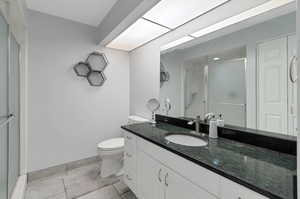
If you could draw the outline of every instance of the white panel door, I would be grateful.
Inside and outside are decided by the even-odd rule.
[[[138,198],[141,199],[164,199],[164,188],[165,188],[163,183],[164,169],[157,161],[153,159],[142,151],[138,150]]]
[[[198,187],[187,180],[181,176],[172,171],[168,169],[166,172],[164,179],[165,187],[166,187],[165,192],[165,199],[216,199],[216,197],[204,190],[199,187]]]
[[[259,44],[258,47],[258,96],[258,125],[259,129],[269,131],[280,133],[287,133],[287,37],[278,39]]]
[[[288,37],[288,131],[289,135],[293,135],[296,136],[297,134],[297,80],[295,83],[295,81],[297,77],[296,56],[297,50],[296,37],[297,36],[293,35]]]

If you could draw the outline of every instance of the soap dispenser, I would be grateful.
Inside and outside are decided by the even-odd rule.
[[[225,122],[222,114],[219,114],[219,118],[217,120],[217,126],[222,127],[224,127]]]
[[[209,123],[209,137],[212,138],[218,138],[218,134],[217,121],[215,117],[216,116],[212,116],[212,118]]]

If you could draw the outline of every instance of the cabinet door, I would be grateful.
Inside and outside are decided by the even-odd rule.
[[[165,175],[164,178],[164,183],[166,188],[165,191],[165,199],[212,199],[216,199],[216,197],[203,189],[193,184],[181,176],[170,170],[167,170]]]
[[[142,151],[138,150],[138,198],[141,199],[164,199],[164,188],[165,188],[163,183],[164,169],[157,161],[153,159]]]
[[[290,135],[298,136],[297,135],[297,80],[295,83],[295,81],[297,77],[297,68],[296,63],[297,47],[296,36],[292,35],[288,37],[288,74],[289,72],[288,79],[288,131]]]
[[[288,78],[287,69],[287,37],[278,39],[259,44],[258,49],[258,93],[259,100],[258,101],[258,123],[259,129],[269,131],[280,133],[287,133],[287,76]]]
[[[221,199],[268,199],[268,198],[251,190],[232,181],[222,178],[221,183],[222,184],[221,189]]]

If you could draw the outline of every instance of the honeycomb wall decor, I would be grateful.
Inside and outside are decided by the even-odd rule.
[[[88,74],[87,79],[90,85],[95,86],[102,86],[104,83],[106,79],[105,74],[100,71],[94,71],[96,70],[92,71]]]
[[[78,63],[74,66],[74,70],[77,75],[81,77],[87,77],[88,75],[92,70],[90,66],[88,66],[90,65],[84,62],[80,62]]]
[[[97,52],[93,52],[91,53],[90,53],[85,62],[80,62],[76,64],[73,68],[76,74],[81,77],[85,77],[91,86],[102,86],[106,80],[106,78],[104,72],[108,64],[108,61],[105,55],[105,54]]]

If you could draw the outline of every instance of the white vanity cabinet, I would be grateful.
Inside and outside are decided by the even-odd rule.
[[[125,155],[125,170],[124,180],[131,190],[136,194],[139,199],[217,199],[267,199],[267,198],[246,188],[194,163],[179,156],[145,140],[130,133],[126,132],[125,135],[125,154],[130,153],[130,157]]]

